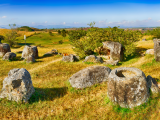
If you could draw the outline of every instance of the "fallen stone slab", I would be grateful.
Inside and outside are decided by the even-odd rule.
[[[108,65],[118,65],[119,61],[120,60],[114,60],[116,61],[112,60],[106,60],[102,63]]]
[[[80,89],[92,86],[92,85],[103,82],[108,80],[108,77],[111,71],[111,69],[107,67],[103,66],[90,66],[92,67],[88,67],[79,71],[71,76],[69,80],[70,83],[72,87]]]

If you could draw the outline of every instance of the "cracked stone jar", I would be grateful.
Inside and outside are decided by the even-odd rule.
[[[144,103],[148,100],[149,96],[149,89],[146,78],[145,74],[139,69],[138,68],[128,67],[120,67],[122,68],[117,68],[111,71],[108,78],[108,88],[107,94],[110,100],[115,103],[120,105],[121,107],[128,108],[132,108],[140,105]]]

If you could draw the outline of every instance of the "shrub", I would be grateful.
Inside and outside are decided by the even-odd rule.
[[[93,28],[88,29],[87,34],[86,31],[81,30],[77,31],[71,31],[69,34],[69,39],[71,43],[75,48],[73,49],[76,53],[81,59],[85,57],[87,55],[86,52],[87,51],[93,51],[97,48],[101,46],[103,41],[109,41],[120,42],[125,48],[125,57],[126,57],[134,55],[136,46],[135,43],[135,42],[139,40],[140,37],[142,37],[142,35],[140,31],[134,31],[128,30],[124,31],[123,29],[120,29],[116,27],[111,28],[111,27],[105,29],[101,29],[92,27]]]
[[[59,44],[63,44],[63,41],[61,40],[57,42],[59,42]]]
[[[1,42],[1,41],[5,39],[5,37],[1,35],[0,36],[0,44]]]

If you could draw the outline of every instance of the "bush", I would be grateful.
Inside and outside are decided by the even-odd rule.
[[[1,35],[0,36],[0,44],[1,42],[1,41],[5,39],[5,37]]]
[[[63,41],[61,40],[57,42],[59,42],[59,44],[63,44]]]

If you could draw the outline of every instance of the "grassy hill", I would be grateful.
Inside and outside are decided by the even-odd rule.
[[[39,55],[39,59],[37,59],[35,63],[26,64],[25,62],[20,59],[21,55],[20,53],[17,53],[17,60],[11,62],[0,59],[0,89],[2,89],[3,83],[4,78],[7,77],[9,70],[16,68],[23,68],[27,69],[30,73],[32,78],[32,82],[34,87],[36,91],[35,92],[30,99],[28,103],[23,104],[10,101],[4,99],[0,99],[0,118],[7,119],[71,119],[83,119],[81,120],[92,119],[114,119],[160,119],[160,114],[159,116],[160,108],[160,101],[159,97],[151,97],[149,101],[142,105],[132,109],[127,109],[112,105],[112,104],[107,97],[107,82],[100,84],[95,85],[89,88],[78,90],[71,87],[68,80],[72,75],[80,70],[90,66],[97,65],[106,66],[112,69],[119,67],[135,67],[140,69],[144,72],[146,76],[150,75],[158,81],[160,80],[160,63],[155,61],[153,55],[147,55],[142,57],[138,54],[131,58],[128,58],[117,66],[105,65],[96,63],[90,64],[82,63],[82,61],[71,63],[61,62],[63,61],[55,62],[54,63],[51,61],[61,59],[62,57],[57,55],[48,57],[43,57],[43,54],[52,50],[52,49],[56,49],[62,53],[74,53],[72,47],[69,43],[67,36],[63,44],[58,44],[58,41],[64,39],[59,35],[55,34],[54,36],[50,36],[47,32],[45,33],[33,34],[27,38],[27,43],[35,45],[41,44],[42,47],[38,47]],[[147,41],[141,41],[137,42],[137,53],[145,52],[146,49],[153,48],[153,40]],[[24,42],[23,38],[18,38],[19,48],[11,48],[11,51],[16,53],[24,48]]]

